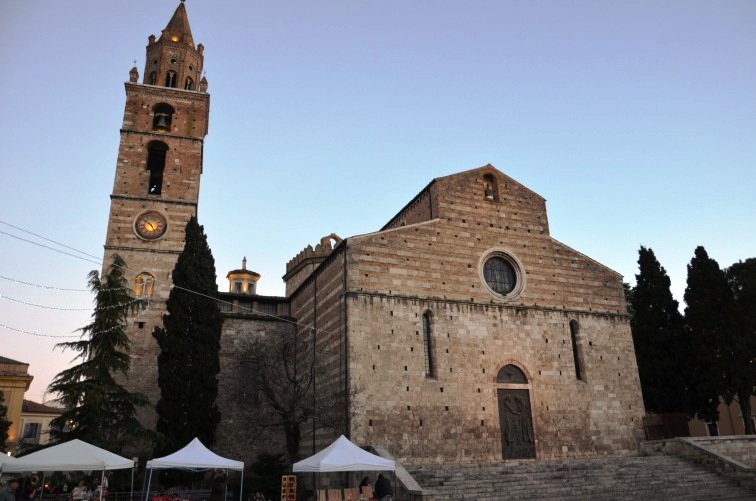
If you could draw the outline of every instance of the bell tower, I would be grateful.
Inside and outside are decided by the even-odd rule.
[[[163,325],[161,319],[172,283],[171,273],[184,244],[184,231],[188,220],[197,213],[200,179],[203,166],[203,142],[208,130],[209,100],[206,78],[201,78],[204,58],[202,44],[195,46],[184,4],[182,0],[168,24],[157,40],[153,34],[148,38],[144,76],[140,84],[137,67],[132,68],[125,86],[126,98],[104,253],[104,269],[108,266],[114,253],[121,254],[128,267],[127,273],[134,285],[134,293],[148,301],[148,309],[130,319],[127,329],[131,342],[132,361],[127,386],[132,391],[142,392],[155,404],[160,396],[157,381],[157,357],[159,349],[151,334],[155,326]],[[151,408],[141,419],[146,426],[154,426],[154,412]]]

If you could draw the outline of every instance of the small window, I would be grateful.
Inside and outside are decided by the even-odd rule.
[[[148,194],[153,195],[160,195],[162,191],[163,178],[163,174],[166,160],[166,156],[168,148],[166,144],[160,141],[151,141],[148,146],[147,170],[151,171],[148,186]]]
[[[177,74],[175,71],[171,70],[166,73],[165,86],[168,87],[175,88],[177,85]]]
[[[191,77],[187,77],[185,81],[184,89],[187,90],[192,90],[194,89],[194,85],[193,81]]]
[[[576,320],[571,320],[569,325],[575,370],[576,378],[581,381],[584,380],[584,376],[582,372],[582,363],[581,365],[582,351],[580,346],[578,343],[579,325]]]
[[[151,72],[148,78],[148,82],[146,82],[150,85],[157,85],[157,72],[153,71],[154,72]]]
[[[425,371],[426,377],[436,377],[432,347],[431,316],[429,312],[424,313],[422,318],[423,326],[423,343],[424,353]]]
[[[235,282],[234,287],[234,292],[238,294],[241,294],[243,285],[241,282]]]
[[[41,423],[27,422],[24,427],[24,433],[22,441],[27,444],[38,444],[40,437],[42,428]]]
[[[153,294],[154,286],[154,276],[146,272],[141,272],[135,279],[134,295],[138,297],[150,296]]]

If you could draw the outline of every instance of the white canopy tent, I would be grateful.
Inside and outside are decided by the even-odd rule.
[[[5,462],[2,467],[3,472],[52,471],[87,471],[91,470],[100,471],[133,468],[135,461],[120,456],[80,440],[75,439],[27,455],[10,462]]]
[[[153,469],[167,469],[171,468],[192,471],[199,471],[211,469],[215,469],[234,470],[241,471],[241,485],[243,485],[243,476],[244,462],[224,458],[214,453],[205,447],[198,438],[194,438],[190,443],[183,448],[167,456],[160,458],[156,458],[147,462],[147,467],[150,471],[149,479],[146,494],[148,497],[150,489]],[[242,498],[242,488],[240,488],[240,501]]]
[[[4,454],[0,454],[0,472],[2,472],[3,471],[6,464],[11,464],[16,462],[18,458]]]
[[[2,466],[2,472],[19,472],[40,471],[44,472],[55,471],[102,471],[102,476],[100,486],[104,485],[104,475],[106,470],[134,468],[134,461],[120,456],[80,440],[75,439],[27,455],[12,461],[4,462]],[[102,488],[99,495],[102,496]],[[44,486],[44,475],[42,483]]]
[[[326,448],[312,456],[294,464],[293,472],[334,472],[357,471],[395,471],[395,461],[383,458],[368,452],[355,445],[342,434],[338,439]]]

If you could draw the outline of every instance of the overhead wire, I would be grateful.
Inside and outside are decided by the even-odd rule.
[[[104,262],[95,256],[62,243],[0,220],[0,224],[8,226],[22,232],[55,244],[85,256],[92,257],[98,261],[95,261],[73,254],[27,239],[0,230],[0,233],[25,242],[85,261],[100,265]],[[327,334],[336,334],[333,332],[325,329],[313,327],[315,325],[301,323],[281,316],[255,310],[251,308],[237,304],[214,297],[186,288],[172,284],[173,287],[194,294],[211,299],[219,303],[235,306],[240,309],[245,310],[258,315],[271,318],[298,326],[304,328]],[[4,326],[14,331],[28,333],[19,329],[14,329]],[[139,315],[143,314],[147,310],[143,310]],[[157,283],[155,278],[150,280]],[[49,338],[54,336],[45,336]],[[54,289],[56,287],[49,287]]]

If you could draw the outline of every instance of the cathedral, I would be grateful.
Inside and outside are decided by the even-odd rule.
[[[281,447],[283,436],[249,440],[251,413],[239,400],[250,398],[242,346],[247,338],[296,334],[319,358],[324,371],[317,385],[349,395],[340,430],[320,430],[302,444],[301,455],[311,455],[342,433],[359,446],[379,446],[404,463],[459,462],[588,457],[634,453],[642,436],[643,404],[621,275],[550,237],[545,199],[489,164],[432,180],[380,229],[344,238],[331,234],[288,260],[284,273],[285,298],[257,295],[258,274],[243,266],[228,273],[229,289],[222,294],[223,326],[219,405],[223,416],[218,432],[216,452],[250,462],[265,447]],[[136,67],[130,72],[105,245],[105,263],[117,252],[127,261],[136,294],[150,296],[150,309],[128,326],[132,359],[129,387],[157,402],[157,344],[150,333],[161,321],[186,223],[197,212],[204,145],[210,108],[207,80],[202,77],[203,45],[195,45],[183,1],[159,37],[149,36],[142,80]],[[140,416],[147,425],[154,425],[154,414]]]

